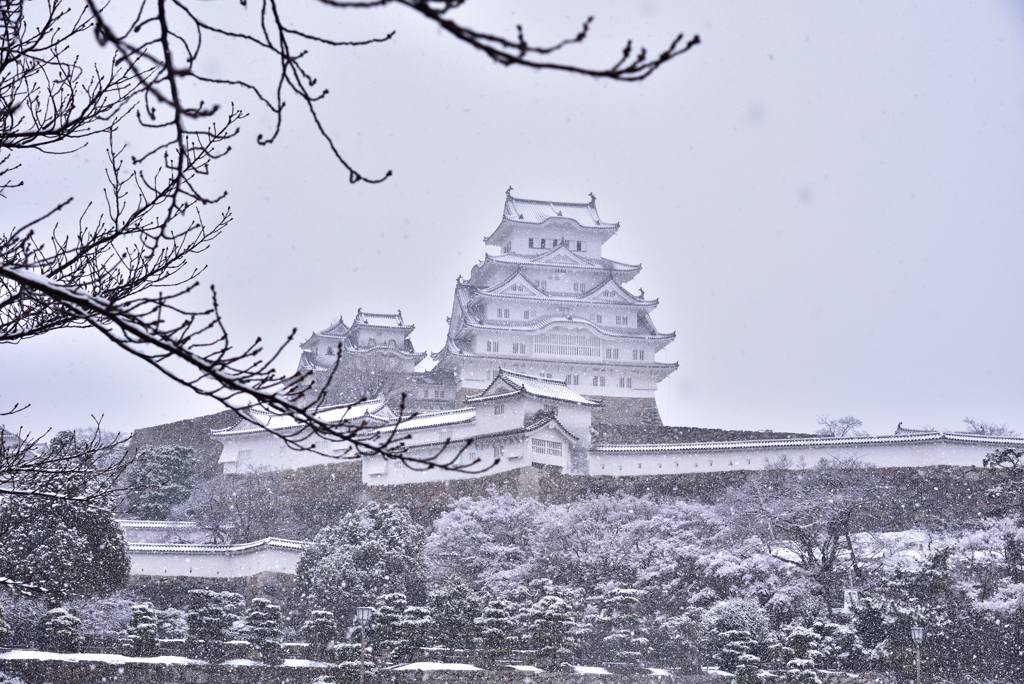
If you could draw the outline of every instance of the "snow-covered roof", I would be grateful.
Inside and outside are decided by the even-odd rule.
[[[394,421],[398,416],[392,411],[383,397],[353,404],[343,404],[324,407],[318,410],[315,415],[319,420],[331,424],[337,424],[343,422],[358,424],[365,424],[368,428]],[[300,428],[301,424],[291,416],[268,411],[258,406],[253,406],[243,410],[246,417],[233,427],[211,431],[211,436],[215,437],[254,433],[267,430],[278,431]]]
[[[797,447],[864,446],[899,444],[932,443],[941,441],[1024,447],[1024,438],[1014,437],[1002,437],[955,432],[925,431],[906,434],[860,437],[820,437],[768,440],[750,440],[726,442],[703,442],[668,444],[597,444],[592,447],[592,451],[603,453],[656,453],[724,451],[754,449],[779,449]]]
[[[549,251],[535,256],[510,253],[495,255],[485,254],[485,260],[480,265],[490,261],[498,264],[545,266],[556,268],[595,270],[632,273],[642,271],[642,264],[626,264],[601,257],[597,258],[580,257],[572,261],[551,263],[549,259],[544,258],[551,256]],[[565,247],[560,246],[551,251],[563,250]]]
[[[122,529],[157,529],[170,530],[193,529],[199,528],[197,522],[187,521],[145,520],[136,520],[120,519],[116,521]]]
[[[471,422],[476,416],[476,408],[462,408],[450,410],[419,413],[409,419],[403,420],[398,424],[397,434],[407,431],[440,427]],[[389,431],[393,428],[389,426],[380,431]]]
[[[590,406],[600,406],[600,403],[587,398],[568,387],[565,381],[534,376],[503,369],[499,369],[498,373],[489,386],[480,394],[466,399],[466,403],[475,403],[501,397],[505,397],[520,393],[524,393],[535,397]],[[501,385],[505,386],[512,391],[503,392]]]
[[[248,543],[233,545],[179,544],[169,543],[128,543],[129,552],[140,554],[180,554],[227,555],[250,553],[265,548],[275,548],[296,551],[302,551],[312,544],[310,542],[275,538],[271,537]]]
[[[520,427],[488,433],[483,433],[458,437],[454,436],[450,439],[409,445],[409,449],[423,449],[436,448],[447,445],[453,447],[471,440],[475,443],[485,443],[510,438],[519,438],[527,436],[544,428],[551,427],[573,441],[579,441],[579,437],[567,429],[552,413],[540,412],[539,417],[531,423]]]
[[[366,326],[410,329],[414,326],[406,326],[403,321],[402,315],[400,310],[395,314],[388,314],[372,313],[364,312],[360,307],[353,322],[353,326],[358,325],[362,325]]]
[[[547,200],[536,200],[512,197],[511,192],[507,192],[502,218],[513,221],[538,224],[552,218],[569,218],[584,227],[596,227],[600,228],[617,227],[618,223],[608,223],[601,220],[596,207],[596,197],[591,193],[591,201],[587,203],[556,202]]]

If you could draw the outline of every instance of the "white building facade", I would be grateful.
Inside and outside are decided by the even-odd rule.
[[[458,280],[445,348],[433,356],[437,370],[449,372],[454,378],[462,401],[487,387],[501,368],[539,377],[564,380],[574,391],[602,400],[599,418],[610,422],[660,422],[654,398],[658,383],[678,368],[678,364],[655,362],[655,355],[674,339],[674,333],[659,333],[650,317],[659,302],[631,292],[625,286],[642,268],[603,258],[602,247],[617,232],[620,225],[601,221],[593,194],[589,203],[567,203],[514,198],[509,190],[499,227],[483,241],[500,253],[488,255],[473,268],[469,281]]]

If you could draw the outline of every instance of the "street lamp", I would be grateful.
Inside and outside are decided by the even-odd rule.
[[[917,684],[921,684],[921,660],[920,649],[924,636],[924,629],[921,625],[916,625],[911,628],[911,635],[916,647]]]
[[[372,607],[356,607],[356,618],[360,625],[361,629],[360,675],[360,684],[364,684],[365,662],[365,628],[372,611]]]

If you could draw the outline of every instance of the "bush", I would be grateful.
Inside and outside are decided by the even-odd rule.
[[[80,651],[84,641],[81,632],[81,620],[63,608],[56,608],[48,611],[37,626],[37,642],[42,649],[62,653],[75,653]]]
[[[122,644],[124,652],[129,655],[146,657],[156,655],[158,650],[157,645],[157,614],[152,604],[146,603],[132,606],[129,622],[122,635]]]
[[[281,623],[281,611],[280,607],[271,603],[269,599],[258,597],[252,599],[245,621],[245,632],[250,641],[259,651],[263,662],[273,665],[279,665],[283,660],[283,653]]]

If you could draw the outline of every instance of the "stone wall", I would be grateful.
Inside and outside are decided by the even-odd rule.
[[[240,419],[234,411],[227,410],[214,414],[140,429],[133,432],[128,449],[134,451],[144,446],[174,445],[192,448],[197,459],[200,477],[205,479],[219,473],[220,469],[218,462],[223,446],[220,442],[213,440],[210,435],[211,430],[230,427],[238,423]]]

